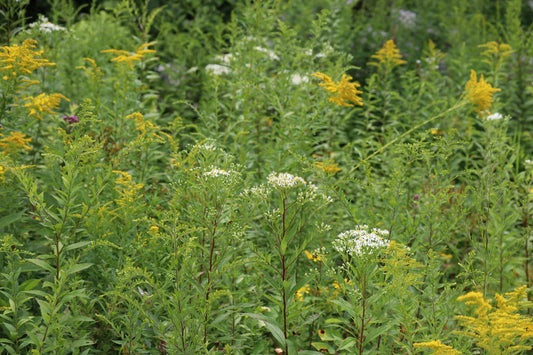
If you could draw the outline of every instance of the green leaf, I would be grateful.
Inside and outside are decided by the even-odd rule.
[[[20,219],[24,214],[23,212],[19,212],[19,213],[8,215],[1,218],[0,219],[0,230],[13,223]]]
[[[265,326],[271,333],[276,340],[281,345],[279,346],[284,346],[285,344],[285,338],[283,333],[281,329],[277,326],[273,324],[266,321],[264,322]]]
[[[19,286],[22,291],[26,291],[31,290],[37,287],[41,280],[37,279],[30,279],[25,281]]]
[[[275,320],[262,314],[248,313],[243,314],[245,315],[263,322],[264,326],[268,329],[280,346],[285,346],[285,338],[283,333],[279,326],[277,324]]]
[[[312,342],[311,345],[316,349],[320,351],[320,350],[325,349],[327,350],[329,354],[334,354],[335,352],[335,351],[331,345],[327,343],[321,342]],[[317,352],[312,352],[309,354],[314,354]],[[318,352],[318,354],[323,354],[319,352]],[[301,354],[301,353],[302,352],[298,353]]]
[[[10,334],[9,336],[12,338],[16,337],[17,333],[16,329],[12,324],[5,322],[3,324],[6,329],[7,329]]]
[[[77,273],[90,267],[94,264],[90,263],[83,263],[81,264],[77,264],[73,265],[66,270],[67,276]]]
[[[45,261],[41,259],[30,259],[26,260],[51,273],[55,273],[55,269]]]
[[[41,312],[41,315],[46,324],[47,323],[50,321],[50,316],[49,316],[52,309],[49,303],[43,300],[38,299],[37,302],[39,304]]]
[[[356,347],[356,342],[355,338],[351,337],[347,337],[349,338],[344,339],[340,345],[340,348],[337,350],[347,350],[354,349],[355,345]]]
[[[82,241],[84,242],[79,242],[71,244],[67,246],[62,250],[66,251],[73,250],[85,247],[86,246],[91,244],[91,242],[89,241]]]

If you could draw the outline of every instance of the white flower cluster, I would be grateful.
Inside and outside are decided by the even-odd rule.
[[[287,173],[278,173],[272,172],[267,179],[269,184],[275,187],[285,188],[298,186],[299,185],[306,185],[306,181],[300,177]]]
[[[47,17],[41,16],[38,21],[30,24],[30,28],[38,28],[39,31],[45,33],[50,33],[54,31],[62,31],[66,30],[66,28],[56,25],[50,22],[49,21]]]
[[[334,249],[341,253],[347,254],[351,256],[360,256],[369,253],[375,249],[388,247],[389,242],[386,238],[390,233],[386,230],[374,228],[371,231],[367,225],[358,225],[355,229],[344,232],[338,235],[336,239],[333,242]]]
[[[486,117],[485,119],[489,121],[495,120],[499,120],[503,119],[503,118],[502,114],[498,113],[493,113],[495,114],[492,114]]]
[[[241,194],[241,196],[246,197],[254,196],[259,197],[265,199],[267,198],[270,191],[266,186],[262,185],[258,187],[246,188]]]
[[[275,60],[279,60],[279,58],[273,51],[262,47],[256,46],[254,49],[261,52],[266,53],[270,59]]]
[[[217,76],[225,74],[229,74],[231,70],[230,69],[229,67],[223,65],[213,64],[208,64],[205,68],[206,72],[207,72],[211,75],[215,75]]]
[[[230,176],[230,172],[220,169],[216,168],[212,168],[212,170],[203,173],[205,174],[202,175],[210,177],[226,176]]]
[[[413,12],[406,10],[401,9],[397,10],[395,15],[396,15],[399,22],[403,24],[405,27],[409,28],[413,28],[416,24],[416,22],[417,14]]]
[[[291,74],[290,76],[290,80],[293,85],[299,85],[303,83],[308,83],[309,81],[309,77],[307,76],[302,75],[298,74]]]
[[[216,151],[218,149],[213,141],[208,141],[202,144],[198,144],[194,145],[193,149],[196,150],[212,151]]]

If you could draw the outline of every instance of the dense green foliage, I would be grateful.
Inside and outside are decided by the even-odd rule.
[[[205,1],[111,0],[84,4],[71,0],[51,0],[42,9],[27,0],[0,0],[0,354],[15,354],[419,354],[512,354],[527,353],[533,345],[531,246],[533,195],[533,47],[531,3],[518,0],[428,1],[376,0]]]

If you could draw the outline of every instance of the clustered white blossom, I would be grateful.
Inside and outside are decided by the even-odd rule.
[[[295,85],[300,85],[300,84],[309,82],[309,77],[307,76],[302,75],[298,74],[291,74],[290,77],[291,83]]]
[[[199,150],[212,151],[216,151],[217,149],[216,145],[214,143],[210,142],[205,142],[207,143],[199,144],[196,145],[192,148]]]
[[[396,15],[398,19],[405,27],[409,28],[413,28],[416,24],[416,22],[417,14],[408,10],[398,9]]]
[[[228,54],[219,55],[215,56],[215,59],[225,64],[231,64],[231,62],[235,60],[235,56],[231,53],[226,53]]]
[[[503,119],[503,118],[502,114],[498,113],[493,113],[495,114],[492,114],[486,117],[485,119],[490,121],[493,120],[499,120]]]
[[[241,194],[241,195],[246,197],[253,196],[259,197],[265,199],[266,199],[270,191],[266,186],[262,185],[258,187],[246,188]]]
[[[341,253],[353,256],[360,256],[371,252],[375,249],[388,247],[389,243],[388,237],[389,233],[388,231],[375,228],[371,229],[366,225],[358,225],[355,229],[349,230],[339,234],[332,244],[333,244],[334,249]]]
[[[306,181],[302,178],[288,173],[278,173],[272,172],[267,179],[269,184],[275,187],[285,188],[290,187],[294,187],[300,185],[306,185]]]
[[[279,58],[273,51],[262,47],[256,46],[254,49],[261,52],[266,53],[270,59],[275,60],[279,60]]]
[[[208,64],[205,68],[206,72],[207,72],[212,75],[217,75],[229,74],[231,70],[230,69],[229,67],[223,65],[213,64]]]
[[[46,33],[50,33],[54,31],[62,31],[66,30],[66,28],[56,25],[50,22],[49,21],[47,17],[41,16],[38,21],[30,24],[30,28],[34,28],[37,27],[40,32]]]
[[[204,172],[203,176],[212,177],[225,176],[229,176],[231,175],[230,172],[226,171],[222,169],[214,168],[213,167],[210,171]]]

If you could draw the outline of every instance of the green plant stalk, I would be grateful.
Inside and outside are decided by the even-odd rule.
[[[372,158],[382,152],[390,146],[394,144],[398,141],[427,124],[443,116],[464,106],[469,102],[466,100],[461,100],[460,102],[445,111],[438,114],[413,127],[396,138],[384,145],[359,163],[355,166],[343,177],[336,182],[333,186],[334,188],[343,181],[356,170],[360,167],[362,163],[366,163]]]

